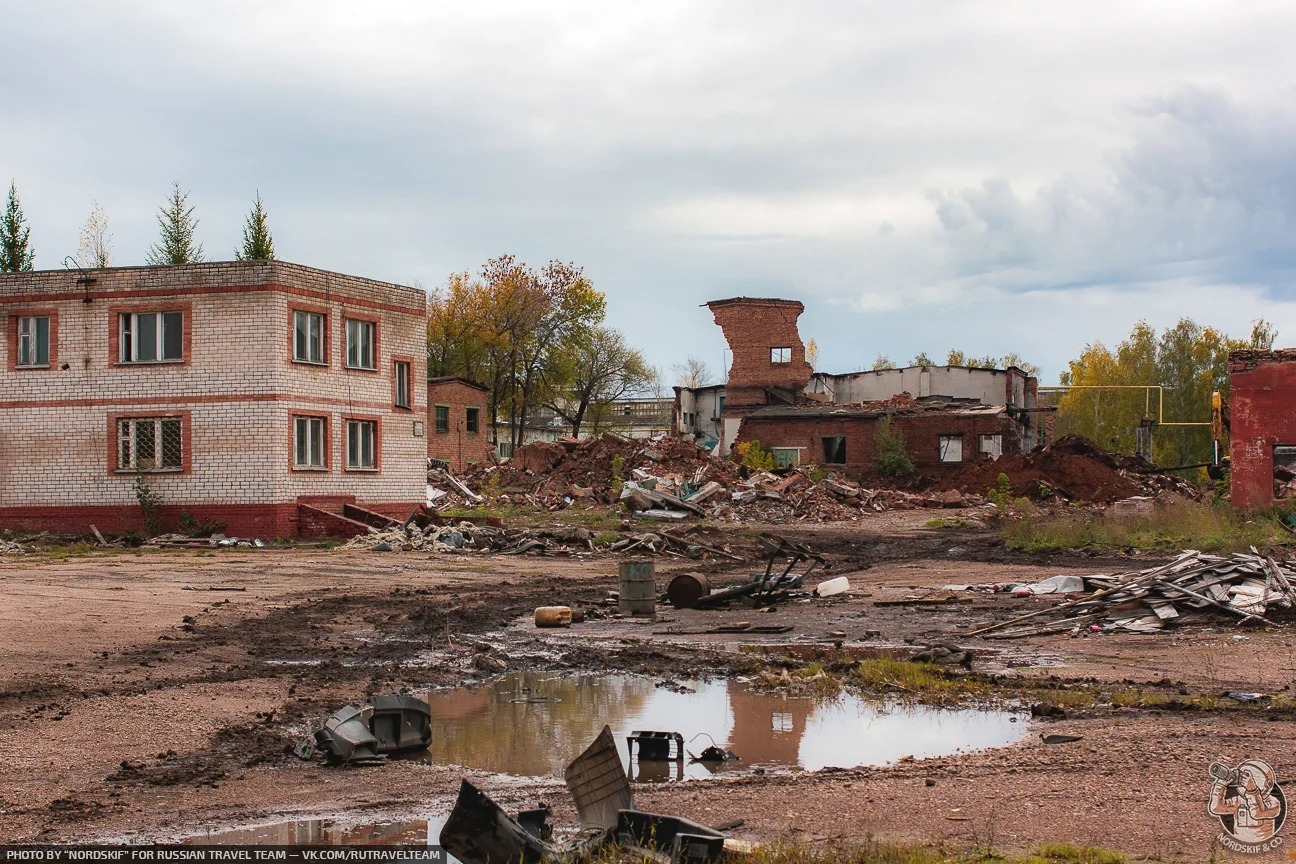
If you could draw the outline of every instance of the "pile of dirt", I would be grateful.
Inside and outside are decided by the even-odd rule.
[[[1079,436],[1065,436],[1052,444],[1026,453],[973,464],[938,481],[935,489],[985,492],[995,489],[1000,474],[1006,475],[1014,497],[1025,497],[1035,500],[1055,500],[1059,498],[1072,501],[1107,503],[1144,494],[1146,490],[1137,475],[1159,476],[1157,467],[1140,459],[1108,453],[1089,440]]]

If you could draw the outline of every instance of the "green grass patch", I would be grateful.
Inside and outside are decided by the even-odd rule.
[[[1103,551],[1123,551],[1128,550],[1173,552],[1186,548],[1215,552],[1246,551],[1251,546],[1263,548],[1293,543],[1293,536],[1279,524],[1276,513],[1243,513],[1221,503],[1183,501],[1167,505],[1141,516],[1118,516],[1110,511],[1054,514],[1030,513],[1004,523],[1001,532],[1007,548],[1027,552],[1047,552],[1085,549]]]
[[[856,683],[867,689],[896,690],[927,697],[955,696],[986,693],[988,689],[987,683],[977,679],[948,672],[937,664],[880,657],[861,661],[855,669]]]
[[[795,842],[760,844],[750,854],[735,856],[728,860],[749,864],[1126,864],[1127,856],[1098,847],[1082,847],[1069,844],[1045,844],[1025,853],[1013,854],[981,849],[965,849],[942,843],[891,843],[869,839],[854,843],[811,844]],[[590,864],[648,864],[655,859],[609,846],[589,860]]]
[[[950,517],[935,517],[927,520],[923,526],[930,529],[964,529],[972,527],[972,523],[960,517],[948,518]]]

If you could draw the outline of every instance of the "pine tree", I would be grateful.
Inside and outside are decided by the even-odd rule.
[[[262,261],[274,260],[275,256],[273,241],[267,223],[267,216],[258,190],[254,206],[248,216],[244,227],[242,248],[236,251],[237,260]]]
[[[0,222],[0,271],[8,272],[29,271],[33,269],[34,252],[29,245],[29,236],[30,230],[26,225],[16,190],[16,186],[11,182],[4,214]]]
[[[202,245],[195,242],[195,233],[198,222],[192,215],[194,208],[186,205],[188,193],[181,192],[179,182],[174,182],[172,193],[168,200],[159,210],[157,218],[161,233],[159,243],[150,248],[146,262],[152,265],[168,265],[198,263],[204,260]]]

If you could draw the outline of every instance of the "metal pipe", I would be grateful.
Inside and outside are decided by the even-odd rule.
[[[1164,392],[1166,388],[1162,385],[1054,385],[1050,386],[1037,388],[1037,392],[1046,392],[1062,390],[1085,389],[1145,389],[1145,417],[1150,411],[1150,391],[1155,388],[1159,394],[1158,417],[1157,422],[1159,426],[1183,426],[1188,427],[1213,426],[1213,422],[1164,422]]]

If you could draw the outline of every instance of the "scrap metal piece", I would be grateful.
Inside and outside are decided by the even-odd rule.
[[[643,761],[682,761],[684,757],[684,744],[682,734],[677,732],[667,732],[635,730],[627,736],[628,754],[630,759],[634,760],[636,745],[638,749],[638,760]],[[671,747],[673,741],[675,746]]]
[[[555,849],[529,833],[497,804],[467,780],[463,780],[455,806],[441,831],[440,844],[446,851],[465,864],[538,864],[556,853]]]
[[[633,795],[627,775],[622,765],[610,727],[605,726],[593,743],[566,768],[565,775],[566,786],[574,799],[582,828],[610,831],[617,826],[619,811],[633,808]]]
[[[326,720],[323,728],[313,733],[317,746],[330,764],[371,764],[383,761],[386,754],[426,748],[431,741],[430,709],[425,701],[406,695],[375,696],[366,706],[344,706]]]
[[[378,751],[378,740],[370,730],[368,722],[372,713],[371,706],[360,707],[349,705],[338,710],[325,721],[325,726],[314,733],[317,745],[330,763],[339,764],[348,762],[369,763],[383,760]]]
[[[721,832],[683,818],[627,809],[619,812],[616,828],[616,839],[621,847],[651,854],[661,860],[657,853],[667,853],[672,864],[703,864],[721,859],[724,847],[724,839]]]

